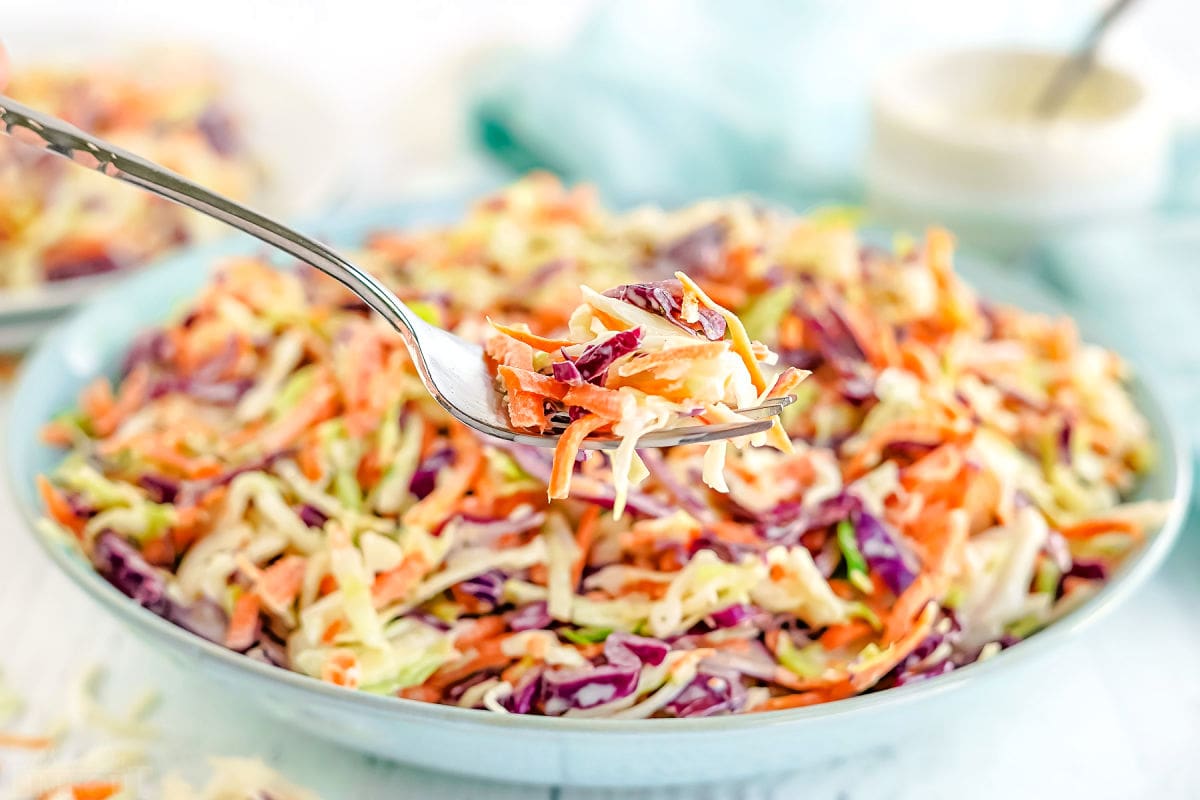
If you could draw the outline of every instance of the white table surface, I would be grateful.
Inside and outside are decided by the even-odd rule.
[[[178,668],[126,633],[53,568],[19,520],[4,488],[0,488],[0,670],[27,698],[35,715],[49,716],[62,705],[63,687],[90,661],[105,665],[114,697],[130,697],[150,684],[164,693],[156,720],[173,752],[257,755],[329,798],[449,800],[453,798],[712,798],[830,798],[854,800],[873,798],[1183,798],[1200,796],[1200,630],[1195,611],[1200,604],[1200,536],[1186,535],[1163,570],[1126,605],[1030,670],[1028,693],[1020,707],[996,707],[984,718],[962,719],[940,730],[919,730],[884,751],[850,755],[840,763],[738,785],[642,792],[559,790],[486,784],[380,762],[282,728],[241,700],[211,691],[202,675]],[[105,4],[61,0],[6,9],[4,25],[103,24],[150,33],[171,32],[214,40],[231,49],[259,48],[268,56],[293,58],[296,69],[342,97],[346,108],[368,108],[384,97],[421,108],[426,126],[394,141],[393,166],[399,182],[378,189],[385,194],[457,178],[462,150],[461,104],[440,92],[479,48],[505,42],[552,44],[563,40],[592,3],[585,0],[550,3],[409,3],[377,8],[362,0],[286,2],[282,0],[207,0],[203,19],[177,14],[177,5],[154,0]],[[1196,52],[1177,16],[1198,11],[1185,0],[1169,0],[1146,9],[1174,52],[1190,57]],[[0,788],[8,779],[0,761]],[[298,47],[312,58],[294,59]],[[361,20],[370,7],[373,25]]]

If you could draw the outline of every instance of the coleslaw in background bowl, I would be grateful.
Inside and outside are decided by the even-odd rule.
[[[1139,495],[1157,499],[1176,498],[1176,504],[1162,531],[1131,555],[1098,594],[1038,635],[985,663],[964,667],[933,680],[812,708],[716,719],[630,721],[546,720],[414,704],[403,700],[347,694],[292,674],[258,665],[191,636],[135,606],[108,586],[77,556],[50,542],[50,554],[92,593],[135,624],[135,630],[157,641],[169,641],[169,649],[203,659],[215,675],[256,692],[272,710],[356,747],[426,765],[490,777],[562,783],[671,783],[730,777],[810,762],[881,742],[912,725],[901,709],[924,695],[947,697],[971,675],[1004,674],[999,666],[1014,662],[1015,653],[1040,651],[1129,590],[1161,559],[1178,527],[1182,499],[1188,490],[1187,466],[1169,446],[1176,441],[1153,399],[1138,383],[1133,384],[1138,407],[1147,416],[1154,439],[1162,445],[1159,468],[1148,476]],[[68,406],[72,394],[89,378],[109,367],[134,334],[152,320],[123,318],[120,305],[99,301],[54,335],[30,362],[14,402],[9,457],[24,512],[35,515],[31,476],[53,464],[53,455],[35,442],[33,429],[48,418],[48,409]],[[217,253],[191,254],[133,280],[129,290],[154,299],[153,308],[186,298],[206,278],[203,268]],[[410,209],[323,228],[338,241],[354,242],[386,221],[391,226],[400,223]],[[953,710],[955,704],[930,699],[928,716]],[[463,736],[470,736],[472,759],[460,758]],[[230,244],[223,253],[253,253],[255,248]],[[51,366],[56,362],[69,365],[66,373]],[[437,215],[439,209],[423,208],[418,213]],[[620,774],[603,767],[619,762]],[[1003,300],[1012,296],[1011,289],[998,291]]]
[[[17,29],[4,33],[14,72],[10,95],[63,117],[224,193],[274,214],[288,216],[317,214],[333,196],[341,167],[341,123],[323,118],[328,105],[311,87],[301,85],[274,64],[213,51],[212,47],[123,36],[99,40],[85,32],[68,27]],[[13,350],[26,346],[62,312],[111,283],[120,271],[143,265],[183,244],[212,240],[225,232],[217,223],[127,186],[53,160],[36,149],[8,140],[0,144],[5,167],[0,190],[10,201],[0,221],[0,349]]]

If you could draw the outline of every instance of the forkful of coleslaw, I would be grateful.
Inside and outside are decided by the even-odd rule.
[[[263,241],[328,274],[358,296],[401,334],[422,382],[437,402],[458,420],[487,435],[555,450],[560,479],[551,487],[552,494],[566,491],[571,460],[579,449],[615,449],[617,462],[637,468],[634,448],[714,443],[712,453],[723,453],[726,440],[743,441],[774,429],[777,445],[788,446],[774,418],[789,401],[785,390],[799,381],[795,372],[786,372],[769,385],[759,365],[772,360],[766,348],[749,342],[741,323],[682,275],[677,286],[642,293],[635,287],[619,287],[617,298],[589,291],[569,338],[554,346],[527,331],[497,326],[502,341],[483,347],[426,322],[375,277],[320,242],[141,157],[87,133],[66,122],[0,95],[0,132],[210,216]],[[680,307],[665,316],[648,296]],[[608,368],[595,372],[589,365],[612,354]],[[718,318],[724,322],[722,337],[710,336]],[[7,71],[0,53],[0,77]]]

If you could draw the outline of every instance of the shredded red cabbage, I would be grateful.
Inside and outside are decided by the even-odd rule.
[[[292,449],[284,449],[255,459],[243,465],[211,478],[196,480],[185,481],[181,483],[175,499],[176,505],[190,505],[206,492],[217,487],[227,485],[243,474],[250,472],[267,471],[278,460],[292,454]]]
[[[867,362],[865,353],[844,317],[834,306],[830,305],[822,317],[807,316],[805,320],[815,339],[824,361],[830,365],[839,376],[841,394],[850,402],[862,402],[874,396],[874,374]]]
[[[459,682],[448,687],[446,694],[446,698],[451,701],[457,703],[462,697],[468,689],[490,679],[493,675],[486,671],[481,671],[473,674]]]
[[[136,337],[123,361],[121,371],[122,378],[127,376],[133,369],[142,364],[146,364],[150,366],[160,366],[168,363],[173,359],[175,352],[174,344],[161,329],[152,329],[143,332]]]
[[[157,503],[173,503],[180,490],[180,484],[177,480],[164,476],[147,473],[139,477],[137,482],[139,486],[145,490],[150,500]]]
[[[648,312],[662,316],[678,327],[693,334],[701,335],[710,340],[720,340],[726,335],[727,323],[720,313],[703,306],[698,309],[698,318],[696,322],[686,322],[682,316],[683,286],[677,279],[651,283],[627,284],[606,291],[605,295],[628,303]]]
[[[224,156],[230,156],[236,154],[240,149],[240,144],[236,126],[227,110],[217,104],[210,104],[200,115],[197,119],[197,127],[210,147],[217,153]]]
[[[215,405],[232,405],[237,403],[255,383],[249,379],[239,379],[231,381],[208,381],[187,377],[174,376],[159,379],[153,382],[148,390],[149,398],[154,399],[170,394],[185,394],[201,401]]]
[[[228,623],[228,619],[223,609],[217,603],[204,598],[187,605],[169,602],[167,619],[193,633],[215,643],[222,644],[225,640]],[[279,665],[287,666],[286,654]]]
[[[657,449],[638,449],[638,454],[655,480],[670,492],[681,507],[700,522],[715,522],[715,515],[711,507],[703,500],[702,495],[691,487],[678,480],[667,465]]]
[[[657,253],[646,267],[652,274],[668,276],[681,271],[693,276],[705,276],[721,273],[725,264],[724,248],[729,228],[723,220],[717,220],[698,227],[668,245]]]
[[[700,669],[695,677],[680,694],[664,707],[666,711],[676,717],[702,717],[722,713],[735,713],[744,707],[746,700],[746,690],[739,674],[731,670],[717,668],[705,663]]]
[[[455,452],[450,448],[443,448],[431,454],[422,461],[414,473],[409,487],[410,491],[418,500],[423,499],[435,489],[437,476],[442,468],[454,464]]]
[[[514,687],[512,693],[502,701],[502,705],[511,713],[518,714],[525,714],[530,713],[541,692],[542,668],[533,668],[523,674]]]
[[[504,585],[506,578],[500,570],[492,570],[458,583],[458,588],[476,599],[494,608],[501,603]]]
[[[144,558],[138,550],[114,532],[106,529],[100,532],[93,545],[92,560],[98,572],[112,585],[128,597],[152,612],[204,638],[220,643],[224,641],[227,622],[223,610],[213,602],[202,600],[187,606],[177,603],[167,596],[163,578]]]
[[[328,518],[326,515],[314,506],[307,504],[303,504],[297,509],[297,513],[302,522],[308,527],[322,529]]]
[[[624,633],[617,632],[609,635],[605,641],[604,650],[605,656],[610,663],[624,666],[646,664],[653,666],[661,664],[670,650],[670,646],[661,640]]]
[[[639,326],[630,330],[618,332],[602,342],[588,346],[574,362],[576,370],[583,380],[602,385],[608,369],[615,360],[635,350],[642,341],[643,333]]]
[[[521,607],[507,615],[508,628],[514,632],[519,632],[527,630],[544,629],[551,625],[552,620],[548,612],[546,601],[538,601]]]
[[[166,597],[164,580],[144,559],[138,550],[110,529],[99,532],[93,547],[93,561],[98,571],[117,589],[146,608],[161,616],[166,616],[170,600]]]
[[[541,699],[545,715],[558,716],[571,709],[585,709],[624,698],[633,693],[637,686],[640,675],[640,662],[635,665],[606,664],[598,666],[552,670],[545,672],[542,678]]]
[[[756,522],[761,536],[773,542],[793,546],[799,543],[800,538],[809,531],[826,528],[848,518],[861,504],[855,496],[844,491],[810,508],[805,508],[799,501],[785,501],[767,513],[758,515],[745,514]]]
[[[78,493],[70,491],[65,491],[64,496],[72,512],[77,516],[86,519],[90,518],[96,514],[97,510]]]
[[[552,363],[551,367],[553,376],[556,380],[573,385],[578,385],[584,383],[584,377],[574,362],[568,358],[562,361]]]
[[[119,264],[108,252],[100,252],[92,255],[57,259],[43,265],[43,273],[46,280],[52,282],[68,280],[111,272],[119,269]]]
[[[754,612],[752,608],[745,604],[736,604],[712,613],[710,618],[715,626],[725,628],[736,626],[752,616]]]
[[[917,569],[913,563],[914,559],[899,543],[883,523],[860,506],[852,515],[858,546],[872,573],[878,575],[895,595],[900,595],[916,578]]]

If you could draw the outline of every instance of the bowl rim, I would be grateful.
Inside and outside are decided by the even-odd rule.
[[[151,280],[157,275],[181,270],[194,261],[209,267],[215,258],[262,252],[263,245],[250,240],[224,241],[197,248],[188,248],[126,277],[78,306],[41,341],[24,360],[12,385],[4,431],[6,485],[28,532],[56,566],[97,603],[146,638],[162,639],[176,651],[196,654],[203,663],[214,662],[247,678],[275,682],[280,688],[375,713],[387,713],[453,724],[479,725],[545,733],[638,734],[695,734],[738,731],[773,726],[809,723],[903,705],[960,688],[964,683],[1042,654],[1105,615],[1127,599],[1161,564],[1181,531],[1192,499],[1192,465],[1189,443],[1152,379],[1136,373],[1131,380],[1141,411],[1159,424],[1160,469],[1173,470],[1169,512],[1161,528],[1120,566],[1108,583],[1085,601],[1036,634],[982,662],[976,662],[933,679],[802,708],[701,718],[595,719],[508,714],[431,703],[335,686],[298,672],[262,663],[191,633],[134,602],[102,578],[83,558],[36,529],[42,516],[22,484],[34,480],[21,462],[17,440],[36,440],[36,430],[23,429],[13,411],[22,406],[37,407],[38,386],[30,377],[39,365],[59,364],[69,338],[94,310],[127,301],[128,285]],[[332,242],[359,240],[389,219],[393,225],[412,225],[408,217],[440,207],[462,209],[461,197],[452,201],[394,204],[328,217],[307,228],[327,232]],[[41,413],[39,423],[49,418],[48,412]]]

